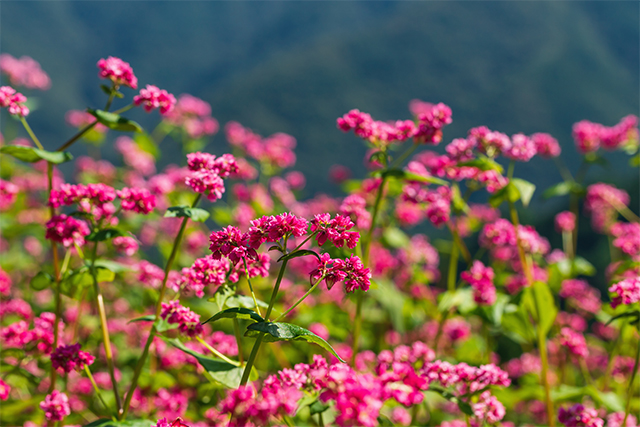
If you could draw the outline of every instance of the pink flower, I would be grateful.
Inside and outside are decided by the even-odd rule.
[[[418,122],[414,137],[414,141],[421,143],[438,145],[442,139],[442,128],[452,122],[452,112],[449,106],[439,102],[438,104],[434,105],[417,115]]]
[[[11,388],[8,384],[1,379],[0,380],[0,401],[4,401],[8,399]]]
[[[114,57],[109,57],[106,59],[100,59],[97,64],[98,68],[100,69],[99,74],[99,78],[108,79],[112,81],[115,86],[127,86],[133,89],[137,89],[138,80],[129,64],[118,58]]]
[[[578,149],[582,154],[597,151],[601,143],[600,138],[601,133],[604,127],[600,124],[595,123],[584,120],[573,125],[573,137]]]
[[[627,255],[636,256],[640,253],[640,224],[636,223],[627,223],[617,222],[611,226],[609,231],[615,238],[613,242],[613,246],[618,248]]]
[[[366,209],[366,200],[361,195],[353,194],[346,197],[343,201],[339,208],[340,214],[350,217],[355,223],[357,227],[362,230],[365,230],[369,228],[371,221],[371,214]]]
[[[44,401],[40,403],[40,407],[45,413],[45,418],[49,421],[62,421],[66,416],[70,415],[71,411],[69,404],[69,400],[66,394],[60,392],[54,389],[50,394],[46,396]]]
[[[485,421],[489,424],[494,424],[503,419],[506,413],[505,409],[501,402],[499,402],[495,396],[491,395],[491,391],[486,391],[480,394],[478,402],[472,405],[473,411],[476,418],[480,420]]]
[[[128,188],[126,187],[121,190],[117,191],[117,195],[121,200],[122,209],[126,211],[132,211],[143,214],[147,214],[151,212],[156,205],[156,198],[148,189],[134,188]]]
[[[204,289],[209,286],[213,285],[216,289],[227,281],[227,274],[230,270],[230,266],[228,260],[224,259],[214,259],[212,255],[207,257],[196,259],[191,268],[182,268],[182,275],[177,285],[188,291],[194,291],[195,295],[201,299],[204,295]]]
[[[160,108],[160,113],[164,115],[171,111],[176,103],[176,98],[165,90],[162,90],[153,85],[147,85],[146,88],[140,90],[140,95],[134,96],[133,101],[136,106],[143,104],[143,108],[148,112],[150,112],[156,108]]]
[[[45,237],[50,240],[61,243],[66,247],[76,244],[82,247],[85,243],[84,237],[90,234],[89,226],[85,222],[63,214],[52,217],[53,218],[47,222],[46,227],[47,231]]]
[[[582,358],[586,357],[589,353],[585,339],[583,335],[576,332],[569,328],[565,327],[560,330],[560,344],[565,347],[574,355]]]
[[[637,277],[625,279],[615,284],[608,289],[610,293],[614,294],[611,301],[612,308],[615,308],[621,304],[629,305],[640,301],[640,276]]]
[[[119,136],[115,142],[115,148],[123,157],[125,164],[129,166],[137,172],[145,176],[153,175],[156,171],[155,160],[154,156],[140,148],[132,139],[127,136]]]
[[[28,100],[25,96],[9,86],[2,86],[0,89],[0,107],[7,108],[10,115],[25,117],[29,114],[29,109],[23,104]]]
[[[461,273],[461,278],[465,281],[470,284],[474,291],[474,300],[481,305],[491,305],[495,302],[496,296],[496,291],[493,283],[494,275],[494,270],[490,267],[485,267],[481,261],[475,260],[470,270]]]
[[[557,214],[555,218],[555,224],[557,232],[571,232],[575,229],[576,219],[575,214],[569,211],[564,211]]]
[[[65,372],[68,373],[74,370],[79,372],[83,370],[85,366],[93,365],[95,358],[88,353],[80,350],[81,345],[79,343],[72,345],[65,345],[57,347],[51,354],[51,360],[53,368],[61,369]]]
[[[537,153],[541,156],[545,158],[558,157],[561,153],[561,148],[557,140],[550,135],[546,133],[536,133],[530,136],[535,146]]]
[[[162,303],[161,317],[169,323],[179,324],[179,330],[183,333],[190,337],[194,337],[202,334],[203,330],[202,326],[200,323],[200,316],[190,310],[186,307],[180,305],[179,301],[174,300],[169,303]]]
[[[625,417],[625,412],[616,412],[608,415],[607,418],[607,424],[606,422],[607,427],[638,427],[637,418],[632,414],[628,414],[627,418],[626,425],[623,426],[623,422]]]
[[[512,136],[511,141],[512,141],[512,145],[507,151],[503,153],[508,159],[519,161],[526,162],[535,156],[536,152],[536,146],[532,139],[523,134],[517,134]]]
[[[113,239],[112,243],[116,251],[123,253],[129,257],[136,253],[139,247],[137,240],[135,238],[127,236],[118,236]]]
[[[579,279],[567,279],[562,282],[560,291],[559,293],[561,297],[568,298],[573,305],[584,312],[595,314],[599,311],[601,306],[600,293],[597,289],[590,286],[586,281]]]
[[[213,135],[219,131],[219,124],[211,115],[211,108],[210,104],[198,98],[188,94],[182,94],[179,97],[175,107],[164,115],[164,119],[171,124],[182,127],[189,137],[194,139],[198,139],[206,135]]]
[[[248,236],[237,228],[232,226],[228,226],[222,230],[214,232],[210,235],[210,247],[213,259],[219,260],[224,256],[228,257],[231,262],[235,264],[246,258],[254,258],[258,256],[255,249],[250,248],[248,244]]]
[[[40,64],[29,56],[23,56],[18,59],[9,54],[5,53],[0,55],[0,71],[7,74],[12,85],[17,86],[23,86],[29,89],[48,90],[51,86],[51,81],[47,73],[42,70]]]
[[[170,422],[168,421],[166,417],[165,418],[159,419],[157,423],[153,426],[151,427],[190,427],[189,425],[185,424],[181,418],[177,417],[174,421]]]
[[[598,417],[598,412],[593,408],[587,408],[583,405],[578,403],[568,408],[560,407],[558,414],[558,420],[566,427],[603,427],[605,421]]]
[[[151,287],[156,288],[160,287],[165,275],[163,270],[159,267],[143,259],[137,266],[137,280],[143,284]]]
[[[617,219],[617,208],[628,206],[630,201],[628,193],[605,183],[596,183],[588,187],[584,203],[584,210],[592,215],[592,225],[596,231],[603,232]]]
[[[334,219],[330,219],[330,214],[325,213],[323,214],[315,215],[311,223],[311,232],[317,232],[316,237],[317,243],[321,246],[329,239],[336,247],[340,248],[344,246],[345,242],[348,248],[352,249],[356,246],[360,236],[358,232],[353,231],[349,231],[354,225],[352,221],[346,216],[337,215]]]
[[[19,190],[18,186],[9,181],[6,181],[0,178],[0,211],[9,209],[14,203],[17,197]]]

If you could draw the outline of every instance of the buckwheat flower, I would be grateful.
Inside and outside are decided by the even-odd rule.
[[[10,115],[25,117],[29,114],[29,109],[23,104],[28,100],[25,96],[9,86],[2,86],[0,89],[0,107],[7,108]]]
[[[479,127],[473,128],[468,131],[468,139],[476,141],[476,146],[480,152],[487,155],[492,158],[493,158],[502,153],[508,152],[512,148],[512,143],[509,137],[505,134],[498,132],[489,130],[486,126],[481,126]]]
[[[583,405],[578,403],[568,408],[560,407],[558,413],[558,420],[566,427],[603,427],[605,421],[598,417],[598,412],[593,408],[587,408]]]
[[[584,206],[585,211],[592,216],[592,225],[596,231],[603,232],[612,224],[614,223],[617,217],[617,208],[628,206],[630,200],[628,193],[605,183],[597,183],[589,186],[585,197]]]
[[[347,275],[343,270],[343,261],[338,259],[333,260],[328,253],[322,253],[319,260],[314,259],[317,263],[317,267],[312,271],[310,273],[310,279],[313,281],[317,281],[323,276],[325,276],[325,284],[327,285],[327,289],[330,290],[335,284],[344,280]]]
[[[186,307],[180,305],[179,301],[174,300],[169,303],[162,303],[161,317],[169,323],[174,323],[179,324],[179,330],[183,333],[190,337],[194,337],[202,334],[203,330],[202,326],[200,323],[200,316]]]
[[[497,171],[493,170],[489,170],[485,171],[481,171],[476,177],[477,181],[485,185],[488,192],[492,194],[499,190],[503,188],[509,183],[509,179],[505,177]]]
[[[218,260],[225,256],[234,264],[239,262],[246,258],[253,258],[257,257],[256,250],[248,246],[248,236],[240,231],[237,227],[228,226],[219,231],[213,232],[210,236],[210,248],[213,258]]]
[[[182,276],[178,282],[178,286],[183,288],[187,291],[193,291],[197,297],[202,298],[204,295],[204,289],[211,286],[215,287],[214,290],[225,283],[227,279],[227,274],[230,270],[230,266],[228,260],[224,259],[214,259],[212,255],[207,257],[196,259],[191,267],[182,269]]]
[[[470,160],[474,157],[473,151],[477,144],[477,141],[474,139],[457,138],[452,140],[445,148],[449,158],[457,162],[462,162]]]
[[[117,195],[121,200],[122,209],[126,211],[132,211],[143,214],[148,214],[153,210],[157,203],[156,198],[148,189],[132,188],[125,187],[121,190],[117,191]]]
[[[638,427],[637,418],[632,414],[628,414],[626,423],[624,426],[623,423],[625,416],[625,412],[616,412],[608,415],[607,418],[607,424],[606,422],[607,427]]]
[[[560,344],[565,347],[574,355],[582,358],[586,357],[589,353],[585,339],[583,335],[576,332],[569,328],[566,327],[561,329],[560,334]]]
[[[118,58],[114,57],[109,57],[106,59],[100,59],[97,64],[99,70],[99,77],[105,79],[109,79],[117,86],[127,86],[133,89],[137,89],[138,80],[129,64]]]
[[[155,160],[154,156],[143,150],[128,136],[119,136],[115,142],[115,148],[123,157],[125,164],[144,176],[154,175],[156,171]]]
[[[360,194],[352,194],[345,198],[339,208],[340,214],[350,217],[355,223],[357,227],[362,230],[365,230],[369,228],[371,223],[371,215],[366,208],[366,201]]]
[[[445,186],[441,186],[436,190],[427,192],[424,200],[427,204],[426,213],[427,218],[431,221],[434,226],[439,227],[446,223],[449,220],[451,211],[451,192],[449,188]]]
[[[535,156],[536,152],[536,146],[532,139],[527,136],[523,134],[517,134],[512,136],[511,141],[512,141],[512,145],[508,150],[503,153],[506,157],[512,160],[526,162]]]
[[[30,57],[24,56],[18,59],[6,53],[0,54],[0,71],[7,74],[12,85],[17,86],[23,86],[29,89],[48,90],[51,86],[51,80],[45,71],[43,71],[39,63]]]
[[[149,112],[156,108],[159,108],[162,115],[166,114],[171,111],[176,103],[176,98],[165,90],[162,90],[153,85],[147,85],[146,88],[140,90],[140,94],[133,97],[133,103],[137,106],[142,104],[144,109]]]
[[[417,129],[414,136],[415,142],[438,145],[442,139],[442,128],[452,122],[452,112],[450,107],[442,103],[435,104],[428,110],[422,113],[417,116],[418,121],[417,125]]]
[[[590,286],[586,281],[579,279],[567,279],[562,282],[559,295],[564,298],[568,298],[572,304],[582,311],[594,314],[600,311],[601,306],[600,293],[597,289]]]
[[[0,380],[0,401],[4,401],[8,399],[11,388],[8,384],[1,379]]]
[[[164,278],[164,271],[159,267],[145,260],[141,260],[135,268],[137,271],[137,280],[143,284],[151,287],[156,288],[160,287],[161,283]]]
[[[638,116],[630,115],[625,117],[617,124],[610,128],[604,126],[600,134],[602,148],[609,150],[617,149],[623,146],[631,144],[637,147],[638,143]]]
[[[345,289],[348,294],[358,289],[364,291],[369,291],[371,274],[369,268],[365,268],[362,262],[358,256],[352,254],[349,258],[345,259],[341,269],[346,274],[345,283]]]
[[[491,395],[491,391],[486,391],[480,394],[478,402],[472,405],[472,407],[475,417],[490,424],[494,424],[503,419],[506,413],[505,409],[501,402],[499,402],[495,396]]]
[[[640,253],[640,224],[636,223],[626,223],[618,222],[613,224],[609,230],[612,236],[614,236],[613,246],[618,248],[627,255],[636,256]]]
[[[259,277],[257,276],[265,277],[269,277],[269,270],[271,259],[269,255],[265,253],[259,254],[254,258],[246,258],[247,265],[245,269],[244,263],[236,263],[228,277],[229,281],[233,283],[237,283],[241,277],[248,275],[249,278]]]
[[[572,232],[575,228],[576,222],[576,218],[574,213],[569,211],[565,211],[558,213],[555,217],[555,226],[557,231],[562,233],[563,232]]]
[[[51,357],[52,367],[55,369],[61,369],[65,372],[68,373],[74,370],[78,372],[82,371],[84,367],[93,364],[95,357],[86,352],[80,350],[81,345],[78,343],[73,345],[67,345],[59,346],[52,352]]]
[[[118,236],[113,239],[112,243],[116,251],[123,253],[128,256],[133,256],[138,250],[139,246],[137,241],[135,238],[128,236]]]
[[[485,267],[481,261],[475,260],[470,270],[461,273],[461,278],[472,286],[474,293],[474,299],[478,304],[485,305],[491,305],[495,302],[496,296],[495,287],[493,283],[494,275],[494,270],[490,267]]]
[[[40,403],[40,407],[45,413],[45,417],[47,421],[62,421],[66,416],[70,415],[71,411],[69,404],[69,400],[67,395],[56,390],[54,390],[44,398],[46,399]]]
[[[0,178],[0,210],[6,210],[10,208],[14,203],[16,199],[19,190],[18,186],[9,181],[6,181]]]
[[[329,213],[315,215],[311,223],[311,232],[317,232],[316,237],[317,243],[321,246],[329,239],[336,247],[341,248],[346,242],[347,248],[354,249],[360,236],[358,232],[352,231],[348,231],[355,225],[348,217],[339,215],[332,219]]]
[[[601,143],[600,136],[604,127],[600,124],[595,123],[585,120],[573,124],[573,133],[572,134],[577,148],[580,153],[584,154],[597,151]]]
[[[561,153],[561,148],[557,140],[549,134],[545,133],[535,133],[530,137],[534,144],[538,155],[544,158],[558,157]]]
[[[166,417],[165,418],[159,419],[157,423],[157,424],[151,427],[191,427],[184,423],[183,424],[183,420],[179,417],[174,420],[175,421],[169,422]]]
[[[612,296],[611,303],[612,308],[616,308],[618,305],[622,304],[626,305],[633,304],[640,301],[640,276],[629,278],[623,280],[613,285],[609,288],[609,292],[613,294]]]
[[[62,243],[66,248],[75,244],[82,247],[85,243],[84,237],[90,234],[90,230],[86,222],[62,214],[53,217],[46,224],[46,231],[45,238],[57,242]]]

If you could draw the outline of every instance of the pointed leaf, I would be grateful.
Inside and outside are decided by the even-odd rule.
[[[252,324],[247,327],[247,332],[244,336],[257,336],[261,333],[266,333],[264,340],[268,342],[296,340],[297,341],[305,341],[317,344],[331,353],[342,362],[346,363],[336,352],[328,342],[310,331],[296,325],[284,323],[261,322]]]
[[[31,279],[30,284],[31,288],[38,291],[43,290],[49,287],[53,282],[53,277],[51,274],[41,271]]]
[[[558,311],[555,305],[555,301],[553,296],[551,293],[547,284],[539,281],[533,284],[533,296],[536,300],[536,304],[539,309],[539,313],[537,313],[538,321],[538,326],[542,331],[545,337],[551,328],[555,320]]]
[[[520,197],[524,206],[526,207],[528,206],[533,195],[535,191],[536,187],[534,184],[525,180],[517,178],[513,178],[511,181],[520,193]]]
[[[205,356],[188,348],[180,341],[176,339],[164,339],[168,342],[180,350],[196,358],[198,362],[214,380],[229,388],[236,388],[240,385],[240,381],[245,367],[239,367],[221,360]],[[258,377],[257,372],[253,367],[250,376],[250,380],[254,380]]]
[[[208,319],[201,324],[204,324],[216,321],[223,318],[234,318],[252,320],[256,322],[264,322],[264,319],[254,311],[247,308],[239,307],[235,307],[224,310],[216,314]]]
[[[54,164],[58,164],[66,162],[74,158],[69,152],[53,152],[42,150],[32,147],[11,145],[0,147],[0,152],[11,156],[17,159],[25,162],[32,163],[44,160]]]
[[[168,208],[166,213],[165,213],[164,217],[187,217],[193,220],[193,221],[202,222],[206,221],[210,215],[208,211],[198,208],[194,208],[186,206],[176,206]]]
[[[99,242],[112,239],[113,238],[122,236],[126,235],[121,231],[114,228],[108,228],[96,231],[95,231],[90,234],[85,239],[92,242]]]
[[[320,256],[315,252],[315,251],[303,249],[299,249],[291,253],[281,256],[278,260],[278,262],[308,255],[312,255],[316,257],[320,262],[321,260]]]
[[[87,109],[87,111],[97,119],[101,123],[111,129],[120,131],[129,132],[142,132],[141,126],[137,123],[131,120],[125,118],[117,114],[108,112],[101,110]]]
[[[127,324],[144,321],[154,321],[155,319],[155,315],[144,315],[146,316],[139,317],[128,321]]]

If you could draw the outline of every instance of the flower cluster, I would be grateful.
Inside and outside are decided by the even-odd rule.
[[[637,277],[625,279],[615,284],[608,289],[613,295],[611,302],[611,306],[614,308],[621,304],[627,305],[635,303],[640,301],[640,276]]]
[[[247,156],[256,160],[262,165],[274,170],[281,169],[293,166],[296,161],[296,156],[293,150],[296,146],[297,142],[292,136],[282,133],[277,133],[266,138],[264,138],[254,133],[249,129],[236,122],[229,122],[225,127],[225,131],[227,139],[232,146],[240,148]]]
[[[99,70],[99,77],[105,79],[111,80],[115,86],[127,86],[133,89],[137,89],[138,81],[137,77],[135,76],[131,67],[127,62],[115,57],[109,57],[106,59],[100,59],[97,64]]]
[[[28,100],[25,96],[9,86],[2,86],[0,89],[0,107],[8,109],[9,114],[16,116],[25,117],[29,114],[29,109],[24,104]]]
[[[329,290],[337,283],[344,281],[346,292],[350,293],[358,289],[365,291],[369,290],[371,274],[369,268],[365,268],[359,257],[352,255],[348,258],[344,260],[338,259],[331,259],[328,253],[320,254],[320,258],[317,262],[317,266],[309,275],[314,282],[323,278]]]
[[[156,198],[148,189],[134,188],[128,188],[126,187],[116,192],[121,201],[121,206],[124,211],[133,211],[142,214],[148,214],[153,210],[157,203]]]
[[[156,173],[155,159],[151,154],[143,150],[130,138],[126,136],[121,136],[116,139],[115,144],[115,148],[123,157],[125,164],[129,166],[137,172],[144,176],[147,176]]]
[[[597,151],[601,147],[608,150],[615,150],[626,144],[638,144],[638,118],[632,114],[623,118],[619,123],[612,127],[608,127],[600,124],[584,120],[573,125],[573,137],[578,150],[582,153],[588,153]]]
[[[164,120],[173,125],[183,127],[190,138],[197,139],[207,135],[213,135],[219,130],[219,124],[211,115],[211,106],[206,102],[198,98],[188,94],[182,94],[179,97],[173,109],[169,110],[164,116]]]
[[[9,181],[7,181],[0,179],[0,210],[5,210],[10,208],[14,203],[16,199],[19,190],[18,186]]]
[[[74,245],[82,246],[86,243],[84,237],[90,234],[90,230],[86,222],[63,214],[52,217],[46,224],[46,231],[45,238],[57,242],[61,243],[66,247]]]
[[[603,232],[609,228],[614,223],[617,216],[617,209],[628,206],[630,201],[628,193],[605,183],[597,183],[589,186],[585,197],[584,206],[585,212],[592,215],[592,226],[596,231]]]
[[[317,214],[311,222],[311,232],[316,232],[316,240],[321,247],[329,239],[336,247],[341,248],[346,244],[348,248],[352,249],[356,246],[360,236],[358,232],[352,231],[347,231],[354,227],[354,223],[347,217],[339,215],[332,219],[329,213]]]
[[[216,158],[215,156],[207,153],[196,152],[187,155],[189,170],[193,172],[185,179],[185,183],[189,186],[196,192],[206,195],[209,200],[215,201],[221,198],[225,190],[223,179],[229,177],[230,174],[237,171],[237,164],[235,159],[232,155],[228,154]]]
[[[460,277],[472,286],[473,290],[474,300],[481,305],[493,305],[496,299],[496,290],[493,283],[494,275],[494,270],[490,267],[486,267],[481,261],[475,260],[469,271],[462,272]]]
[[[61,369],[67,373],[71,372],[72,370],[81,371],[86,366],[92,365],[95,359],[95,357],[86,352],[80,350],[82,346],[78,343],[71,345],[58,346],[51,354],[51,360],[53,368]]]
[[[165,90],[162,90],[153,85],[147,85],[146,88],[140,90],[140,94],[135,96],[132,101],[136,106],[143,105],[143,107],[147,112],[151,112],[154,109],[159,108],[161,114],[164,115],[170,112],[174,107],[176,100],[174,96]]]
[[[592,408],[588,408],[583,405],[578,403],[568,408],[560,407],[558,414],[558,420],[566,427],[603,427],[604,423],[604,420],[598,417],[598,413],[596,409]]]
[[[54,422],[61,421],[67,416],[70,415],[71,411],[68,398],[66,394],[58,391],[59,390],[54,390],[44,398],[46,399],[40,403],[40,408],[44,411],[46,420]]]
[[[161,317],[169,323],[178,324],[179,326],[179,330],[184,334],[190,337],[194,337],[202,334],[203,330],[200,321],[200,316],[180,304],[178,300],[174,300],[169,303],[162,303]]]
[[[23,86],[29,89],[48,90],[51,86],[51,80],[45,71],[43,71],[39,63],[31,57],[23,56],[18,59],[6,53],[0,54],[0,72],[7,74],[9,78],[10,83],[15,86]]]
[[[183,288],[187,291],[193,291],[197,297],[202,298],[204,295],[204,289],[210,286],[218,287],[224,284],[227,280],[227,275],[230,270],[230,266],[228,260],[224,259],[214,259],[212,255],[207,257],[196,259],[191,267],[182,269],[182,275],[180,279],[177,283],[178,289]]]

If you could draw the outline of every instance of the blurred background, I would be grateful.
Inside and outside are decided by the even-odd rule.
[[[222,126],[232,119],[265,136],[281,131],[292,135],[298,140],[296,168],[307,175],[307,196],[320,192],[339,194],[339,188],[328,180],[328,169],[336,162],[353,168],[355,178],[364,176],[364,144],[352,134],[344,134],[336,128],[335,119],[355,107],[380,120],[409,119],[408,102],[413,99],[446,103],[453,109],[453,124],[445,129],[443,146],[455,137],[464,137],[469,128],[481,125],[509,134],[549,132],[562,143],[564,160],[575,173],[580,161],[571,137],[571,124],[584,119],[612,126],[627,114],[639,114],[640,3],[635,1],[541,2],[434,2],[337,1],[113,2],[94,1],[60,2],[29,1],[1,3],[1,51],[17,57],[27,55],[37,59],[53,81],[50,91],[24,94],[36,96],[39,107],[28,119],[47,149],[56,147],[76,131],[65,124],[64,115],[69,110],[103,106],[105,97],[99,87],[96,63],[101,57],[118,56],[131,64],[141,86],[151,83],[176,95],[188,93],[210,102],[214,116]],[[629,167],[627,155],[608,155],[608,166],[592,168],[587,182],[604,179],[628,190],[638,212],[638,171]],[[567,199],[542,200],[539,190],[525,220],[538,225],[544,235],[554,233],[550,220],[554,212],[568,207]],[[535,160],[518,166],[516,175],[534,182],[541,191],[561,179],[552,161]],[[140,109],[127,115],[150,128],[158,122],[157,112],[148,116]],[[211,140],[206,150],[218,154],[228,151],[222,131]],[[181,147],[165,144],[161,163],[175,162]],[[118,164],[119,158],[107,142],[102,155]],[[84,155],[87,148],[77,144],[71,152]],[[124,87],[127,98],[135,94]]]

